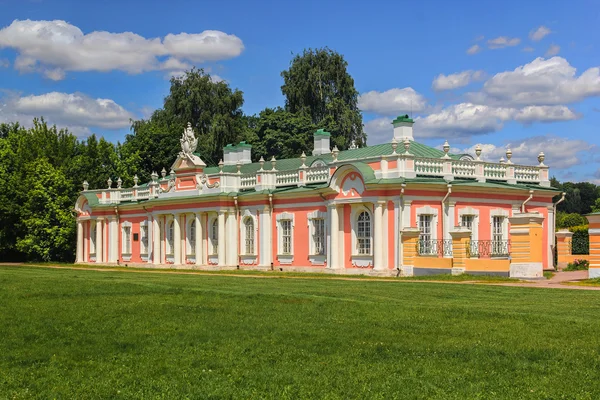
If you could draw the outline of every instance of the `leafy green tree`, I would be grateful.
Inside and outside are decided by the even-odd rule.
[[[73,198],[69,195],[71,191],[71,184],[62,171],[52,166],[47,159],[43,158],[27,166],[27,178],[22,184],[27,190],[27,198],[22,207],[21,222],[25,234],[17,239],[16,247],[31,260],[50,261],[73,261],[74,257],[75,227],[75,219],[72,213],[73,207]]]
[[[207,164],[216,165],[222,156],[222,149],[226,144],[238,142],[242,138],[245,131],[243,113],[241,109],[243,102],[243,93],[238,90],[232,90],[225,81],[214,82],[210,76],[201,69],[191,69],[183,77],[172,77],[169,95],[165,98],[163,108],[156,110],[148,120],[139,120],[132,123],[132,134],[127,136],[122,149],[122,157],[137,167],[137,173],[147,179],[153,170],[159,171],[164,167],[168,169],[175,160],[180,148],[179,139],[188,122],[192,124],[199,139],[197,151]]]
[[[293,114],[281,108],[273,109],[267,108],[260,113],[254,129],[254,137],[247,140],[253,145],[253,157],[257,160],[262,156],[268,161],[272,155],[278,159],[299,157],[304,152],[309,155],[312,148],[312,135],[316,129],[308,116],[301,114]]]
[[[303,54],[294,56],[289,68],[281,73],[285,83],[281,87],[285,100],[285,110],[291,113],[309,117],[311,121],[316,127],[327,129],[332,135],[332,145],[336,145],[341,149],[348,149],[353,139],[360,146],[366,145],[366,135],[363,130],[362,116],[358,106],[358,92],[354,85],[354,81],[347,70],[347,63],[342,55],[328,48],[304,50]]]
[[[598,200],[597,198],[593,207],[592,205],[592,212],[596,213],[599,212],[600,212],[600,198],[598,198]]]
[[[556,217],[556,226],[560,229],[569,228],[577,226],[587,225],[588,223],[587,219],[583,216],[579,214],[575,213],[567,213],[559,211]]]

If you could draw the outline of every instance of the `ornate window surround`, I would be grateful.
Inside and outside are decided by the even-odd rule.
[[[150,235],[150,231],[151,225],[147,219],[140,222],[140,241],[139,239],[140,247],[140,256],[143,261],[148,261],[148,256],[151,250]],[[146,227],[146,237],[147,243],[145,249],[143,249],[144,238],[143,233],[143,227]]]
[[[252,210],[248,209],[244,209],[241,213],[240,222],[240,259],[241,263],[247,265],[251,265],[256,263],[258,251],[257,252],[258,244],[258,220]],[[246,243],[247,227],[246,223],[248,220],[252,221],[253,248],[251,253],[246,253]]]
[[[503,217],[502,230],[503,240],[508,240],[509,236],[509,221],[510,211],[503,209],[497,208],[490,211],[490,238],[493,237],[493,223],[494,217]]]
[[[327,213],[319,210],[315,210],[307,214],[307,218],[309,234],[309,260],[312,265],[325,265],[327,257],[327,248],[328,226]],[[316,254],[316,245],[314,239],[315,232],[316,228],[315,225],[315,220],[323,220],[324,224],[323,229],[324,229],[323,236],[323,254]]]
[[[439,210],[428,205],[416,208],[415,212],[416,216],[416,227],[419,228],[419,220],[421,215],[432,215],[432,227],[431,236],[432,240],[437,240],[438,238]]]
[[[185,238],[186,254],[186,259],[190,261],[195,261],[195,255],[196,257],[195,250],[196,250],[195,245],[195,241],[197,240],[199,233],[199,227],[197,226],[194,227],[195,231],[194,233],[195,235],[194,241],[191,240],[192,235],[191,234],[192,228],[192,224],[195,224],[195,214],[187,214],[186,217],[186,231],[185,229],[186,234]]]
[[[472,241],[478,241],[479,233],[480,218],[480,214],[479,209],[473,208],[469,206],[468,207],[460,208],[458,211],[458,219],[460,224],[462,224],[462,216],[473,216],[473,226],[471,236]]]
[[[132,241],[132,223],[129,221],[125,221],[121,223],[121,234],[122,238],[121,245],[121,256],[124,261],[131,261]],[[129,243],[126,242],[125,228],[129,228]],[[127,243],[130,251],[129,253],[125,253],[125,249],[127,248]]]
[[[288,212],[282,212],[276,216],[277,240],[277,257],[278,261],[282,264],[292,264],[294,257],[294,228],[295,224],[294,219],[295,214]],[[283,254],[283,236],[282,221],[291,221],[291,241],[290,245],[291,249],[289,254]]]

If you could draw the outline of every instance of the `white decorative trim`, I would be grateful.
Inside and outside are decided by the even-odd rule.
[[[244,209],[241,213],[240,222],[240,255],[245,256],[252,257],[256,260],[257,249],[258,225],[258,221],[255,215],[248,209]],[[246,238],[246,223],[247,219],[251,219],[253,224],[253,247],[251,255],[246,253],[246,246],[245,242]]]
[[[327,257],[328,256],[324,254],[322,255],[308,255],[311,265],[315,265],[324,266],[326,263]]]
[[[470,206],[458,209],[458,219],[459,219],[458,223],[462,226],[462,220],[463,216],[473,216],[473,220],[471,234],[471,241],[478,241],[479,236],[480,214],[479,209],[474,208]]]
[[[129,221],[123,221],[121,224],[121,256],[124,262],[125,261],[130,261],[131,259],[132,247],[132,235],[133,237],[132,228],[132,223]],[[126,236],[124,230],[124,228],[129,228],[129,247],[130,251],[129,253],[125,253],[124,251],[126,247]]]
[[[199,228],[197,225],[195,228],[195,239],[193,243],[190,239],[191,237],[191,228],[192,224],[195,224],[195,214],[191,214],[186,214],[186,224],[185,231],[186,235],[185,240],[185,251],[187,261],[195,260],[195,241],[197,240],[199,233]]]
[[[493,221],[494,217],[503,217],[502,226],[502,233],[503,237],[501,238],[505,241],[508,240],[509,233],[509,220],[510,212],[507,210],[498,208],[490,211],[490,237],[493,241]],[[515,234],[524,233],[519,231],[515,230]],[[510,231],[512,235],[513,230]]]
[[[416,227],[419,228],[419,220],[421,215],[432,215],[431,240],[438,240],[438,232],[439,214],[439,210],[428,205],[416,208],[415,212],[416,218]]]
[[[594,235],[599,235],[600,233],[600,229],[598,228],[593,228],[588,230],[588,233]]]
[[[374,210],[369,208],[364,202],[360,204],[351,204],[351,227],[352,247],[349,251],[353,259],[354,256],[361,257],[371,257],[371,265],[372,261],[374,242]],[[370,225],[370,249],[369,254],[357,254],[358,250],[358,238],[357,234],[358,230],[358,217],[363,211],[368,213],[369,217]],[[342,217],[343,219],[343,212]]]
[[[315,210],[307,214],[307,224],[309,236],[309,259],[313,265],[324,265],[327,254],[327,248],[328,226],[327,213],[319,210]],[[324,222],[323,227],[324,231],[323,246],[323,254],[316,254],[314,237],[315,233],[315,224],[314,220],[323,220]]]
[[[294,258],[293,254],[279,255],[278,253],[277,258],[280,264],[287,265],[285,264],[289,265],[293,263]]]
[[[295,214],[288,212],[283,212],[276,215],[277,243],[277,257],[278,261],[282,264],[290,264],[293,262],[294,250],[294,240],[295,236],[294,233],[294,229],[295,225],[294,220]],[[283,239],[281,225],[282,221],[291,221],[291,227],[290,254],[283,254]]]
[[[218,214],[212,214],[212,213],[208,215],[207,233],[207,237],[208,247],[207,252],[209,257],[214,256],[217,260],[214,264],[218,264],[218,247],[223,244],[218,243],[218,232],[219,228],[218,219]],[[212,226],[216,223],[217,225],[217,252],[213,254],[213,247],[214,247],[213,243],[214,239],[212,233]]]
[[[252,265],[256,264],[257,256],[255,255],[241,255],[240,258],[240,264],[245,265]]]
[[[351,258],[352,266],[358,268],[372,268],[373,266],[373,256],[369,255],[352,255]]]
[[[143,261],[148,261],[151,252],[150,233],[150,224],[147,219],[140,222],[139,227],[140,231],[139,235],[140,251],[140,256]],[[144,252],[142,248],[144,243],[143,238],[144,238],[143,234],[143,227],[147,228],[146,229],[147,244]]]

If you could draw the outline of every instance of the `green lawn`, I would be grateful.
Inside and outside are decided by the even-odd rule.
[[[190,275],[112,272],[24,267],[0,267],[0,398],[319,398],[526,399],[600,399],[600,292],[397,281],[350,281],[326,279],[266,279],[212,275]]]

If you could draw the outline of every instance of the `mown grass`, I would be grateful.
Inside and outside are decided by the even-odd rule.
[[[595,278],[593,279],[588,279],[580,281],[567,282],[567,284],[571,285],[582,286],[600,286],[600,278]]]
[[[518,279],[501,276],[491,275],[480,275],[464,274],[458,275],[442,274],[409,277],[391,276],[381,276],[361,274],[341,274],[301,272],[273,270],[247,270],[243,269],[219,270],[208,270],[173,268],[155,268],[133,267],[86,264],[50,263],[32,263],[24,265],[33,266],[56,266],[64,268],[81,269],[98,269],[112,271],[169,273],[180,274],[184,273],[218,275],[236,275],[266,277],[284,277],[310,279],[310,278],[329,279],[400,280],[434,281],[479,282],[483,283],[488,282],[511,282],[530,283],[530,281],[523,281]]]
[[[600,395],[600,337],[597,325],[600,318],[600,292],[539,289],[477,285],[451,285],[435,283],[316,279],[246,279],[228,276],[131,273],[23,267],[0,267],[0,398],[370,398],[463,399],[472,398],[539,399],[597,399]]]

